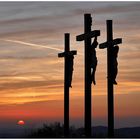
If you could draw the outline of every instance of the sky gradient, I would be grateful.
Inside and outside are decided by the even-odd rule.
[[[84,13],[91,13],[93,18],[92,30],[97,29],[101,30],[101,35],[98,39],[98,43],[106,42],[106,20],[111,19],[113,20],[114,38],[122,38],[123,42],[120,46],[119,59],[118,57],[119,67],[119,73],[117,77],[118,84],[115,88],[115,127],[140,126],[140,109],[139,111],[140,103],[139,101],[140,97],[140,59],[140,26],[140,2],[0,2],[0,74],[0,116],[1,128],[9,124],[12,126],[16,125],[16,122],[21,119],[26,120],[26,125],[30,125],[38,122],[49,121],[63,121],[63,84],[64,62],[63,58],[58,58],[57,55],[64,50],[64,33],[71,33],[71,49],[76,49],[78,54],[75,58],[74,71],[72,87],[70,90],[70,110],[71,124],[83,125],[84,103],[84,49],[83,42],[76,42],[76,35],[83,33],[83,23]],[[97,49],[98,64],[96,74],[96,79],[97,85],[92,87],[92,103],[93,125],[107,125],[107,101],[106,68],[106,50],[101,50]]]

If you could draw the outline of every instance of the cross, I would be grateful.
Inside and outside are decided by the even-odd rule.
[[[114,91],[113,87],[114,83],[113,82],[113,76],[114,72],[112,68],[113,68],[113,62],[114,64],[113,56],[114,58],[113,53],[114,44],[115,45],[122,43],[122,39],[121,38],[113,39],[113,33],[112,24],[112,20],[107,20],[107,42],[100,44],[99,47],[101,49],[107,48],[107,74],[108,80],[107,80],[108,96],[108,136],[109,138],[113,138],[114,136],[114,100],[113,89]]]
[[[76,40],[79,41],[84,41],[85,45],[85,136],[87,137],[91,137],[91,66],[90,61],[91,59],[90,54],[91,42],[91,38],[96,37],[100,35],[100,31],[98,30],[91,31],[92,20],[91,15],[92,14],[85,14],[84,17],[84,34],[83,34],[76,36]]]
[[[58,56],[59,57],[64,57],[65,62],[64,71],[64,135],[65,137],[69,137],[69,88],[71,85],[72,80],[73,64],[74,55],[78,54],[77,53],[77,51],[73,50],[74,51],[70,51],[70,35],[69,33],[65,33],[65,49],[63,53],[59,53]]]

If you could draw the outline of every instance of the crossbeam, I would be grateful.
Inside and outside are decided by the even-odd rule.
[[[72,51],[60,53],[59,52],[58,57],[66,57],[72,55],[77,55],[77,51],[76,50],[72,50]]]
[[[112,46],[119,44],[123,43],[122,42],[122,39],[120,38],[118,38],[111,41],[108,41],[99,45],[99,48],[102,49],[106,48],[111,45]]]
[[[100,30],[95,30],[93,31],[92,31],[88,33],[86,33],[76,36],[76,41],[83,41],[87,39],[88,38],[92,38],[96,36],[100,36]]]

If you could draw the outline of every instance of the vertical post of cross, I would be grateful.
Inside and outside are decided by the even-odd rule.
[[[69,63],[68,61],[68,57],[63,58],[65,59],[64,75],[64,133],[65,137],[68,137],[69,135],[69,90],[68,75],[69,77],[68,68]],[[70,43],[69,38],[70,40],[70,35],[69,33],[65,33],[65,51],[66,53],[70,51]]]
[[[88,54],[90,54],[91,38],[90,36],[89,38],[85,39],[85,133],[86,137],[91,137],[91,78],[90,80],[91,76],[90,60],[90,55]],[[85,14],[84,17],[84,30],[85,34],[87,34],[91,32],[91,23],[92,25],[91,15],[89,14]]]
[[[111,43],[107,48],[107,60],[108,64],[107,67],[108,83],[107,81],[108,85],[107,84],[108,88],[108,137],[113,138],[114,136],[114,98],[113,93],[114,95],[113,91],[114,93],[113,89],[112,74],[111,65],[112,67],[112,49],[113,45]],[[107,20],[107,42],[111,42],[113,39],[112,24],[112,20]]]
[[[108,136],[109,138],[113,138],[114,136],[114,89],[113,85],[114,87],[114,81],[112,81],[116,79],[113,79],[114,73],[114,65],[115,65],[117,65],[116,63],[114,64],[114,58],[115,57],[117,57],[112,55],[114,55],[114,45],[120,44],[122,43],[122,39],[120,38],[113,39],[113,33],[112,20],[108,20],[106,21],[107,27],[107,40],[106,42],[99,45],[99,48],[102,49],[107,48],[107,86],[108,94],[107,92],[108,100]],[[116,59],[118,58],[115,58]]]
[[[65,41],[64,46],[65,44],[64,52],[60,53],[58,53],[58,57],[64,57],[65,62],[64,66],[65,64],[64,69],[64,137],[67,137],[65,138],[69,137],[69,87],[71,87],[72,78],[73,68],[73,63],[74,55],[78,54],[77,53],[77,51],[75,50],[70,51],[70,35],[69,33],[65,33]]]
[[[84,117],[85,121],[85,136],[88,138],[92,137],[91,136],[91,102],[92,98],[91,93],[91,85],[92,81],[91,76],[91,39],[94,37],[100,36],[100,30],[95,30],[91,31],[92,20],[91,15],[92,14],[84,14],[84,34],[83,34],[76,36],[76,40],[79,41],[84,41],[85,51],[85,71],[84,76],[85,74],[85,113],[84,111],[85,119]]]

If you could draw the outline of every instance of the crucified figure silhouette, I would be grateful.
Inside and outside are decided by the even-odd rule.
[[[97,64],[98,61],[97,60],[95,47],[96,49],[98,44],[97,39],[97,35],[94,39],[93,43],[92,43],[90,52],[91,56],[90,55],[91,61],[91,84],[93,81],[94,86],[95,84],[96,86],[95,75]]]
[[[117,59],[119,50],[119,46],[117,45],[113,47],[112,50],[113,66],[112,64],[112,80],[113,84],[117,85],[116,78],[118,71],[118,64]]]
[[[73,69],[74,61],[73,63],[74,59],[74,57],[75,56],[71,55],[68,57],[69,61],[69,69],[68,67],[69,74],[69,82],[68,80],[69,84],[69,88],[70,86],[72,89],[72,84],[71,86],[73,73],[74,67]]]

